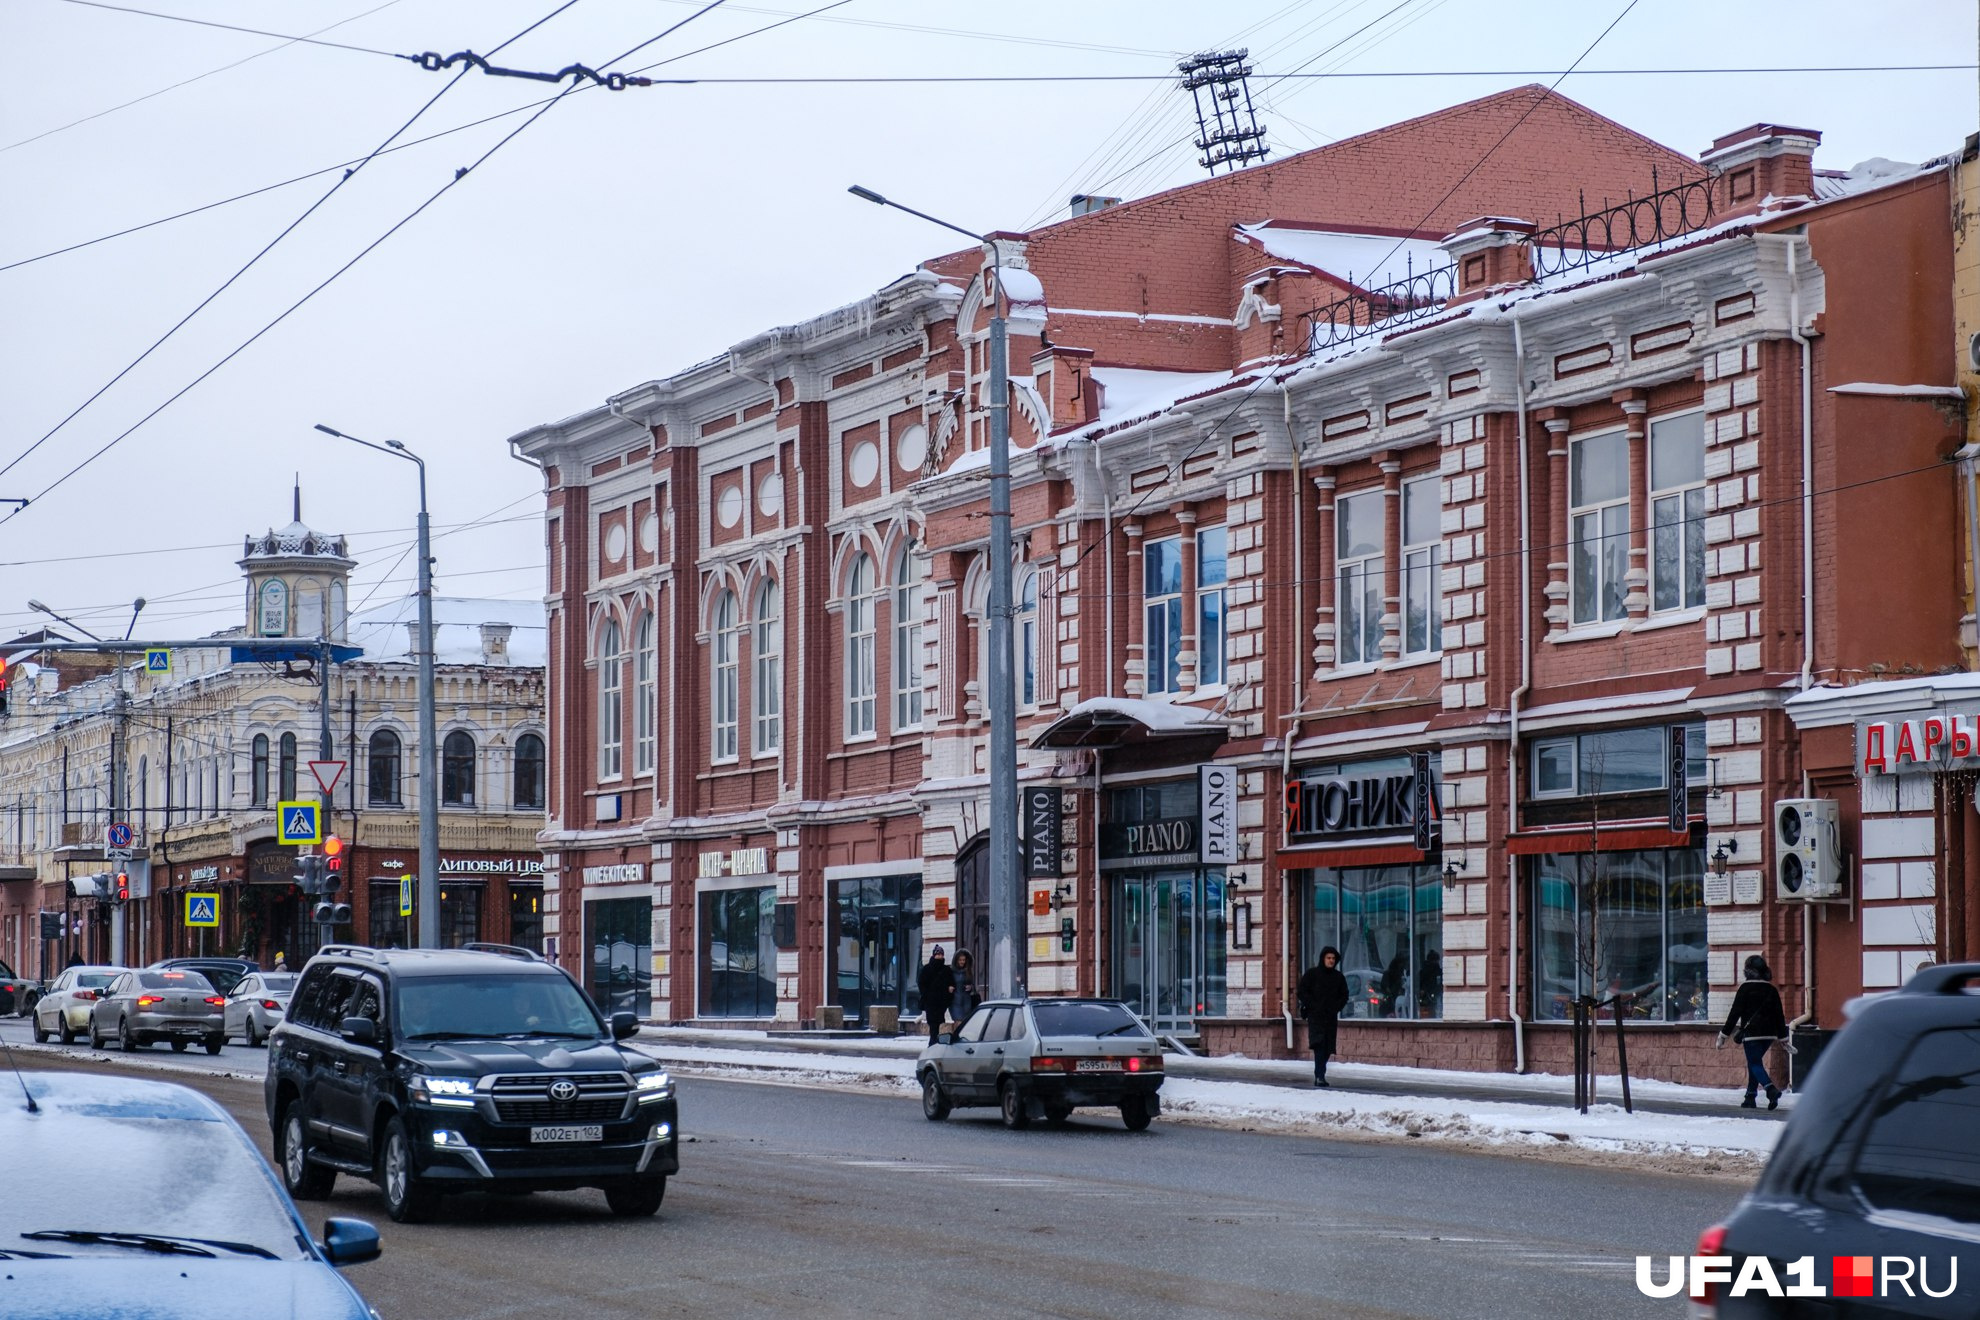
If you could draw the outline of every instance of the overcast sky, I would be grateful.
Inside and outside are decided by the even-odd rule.
[[[938,230],[847,196],[855,181],[971,228],[1021,228],[1056,215],[1077,191],[1137,196],[1197,178],[1188,95],[1161,81],[684,85],[571,94],[496,150],[556,88],[541,82],[427,71],[392,54],[487,52],[554,12],[557,0],[130,1],[134,8],[278,33],[271,38],[69,0],[4,0],[0,19],[0,448],[0,497],[36,496],[227,356],[492,149],[488,159],[238,356],[0,528],[0,639],[33,626],[29,597],[121,636],[134,596],[150,599],[139,636],[192,636],[240,621],[240,537],[288,521],[291,483],[301,473],[305,522],[354,538],[357,605],[410,590],[413,468],[314,432],[317,421],[372,440],[400,439],[427,458],[435,527],[498,518],[436,542],[441,592],[522,599],[541,595],[540,497],[534,471],[508,458],[505,437],[719,353],[745,336],[853,301],[955,243]],[[743,35],[824,3],[689,4],[681,0],[577,0],[494,58],[531,71],[607,62],[685,23],[611,68],[698,79],[1171,74],[1179,54],[1245,44],[1275,158],[1514,85],[1555,81],[1625,5],[1486,0],[1004,0],[995,6],[856,0],[757,36]],[[1745,5],[1718,0],[1639,0],[1559,90],[1653,139],[1694,155],[1721,133],[1764,119],[1822,130],[1818,167],[1845,168],[1873,156],[1914,162],[1955,150],[1977,123],[1974,71],[1623,76],[1601,70],[1974,63],[1975,8],[1962,0]],[[323,196],[343,172],[411,120],[401,143],[503,116],[373,160],[142,364],[54,430]],[[1294,70],[1310,73],[1437,72],[1435,77],[1270,78]],[[283,41],[304,34],[363,50]]]

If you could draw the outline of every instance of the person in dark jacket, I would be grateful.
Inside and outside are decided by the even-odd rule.
[[[974,972],[972,954],[966,949],[958,949],[950,965],[955,988],[948,1008],[952,1020],[959,1025],[967,1019],[981,1002],[982,998]]]
[[[929,959],[918,975],[918,987],[929,1034],[930,1045],[936,1043],[942,1024],[956,991],[956,981],[953,971],[947,964],[943,947],[938,944],[933,947]]]
[[[1756,1090],[1764,1089],[1769,1110],[1777,1108],[1780,1093],[1767,1071],[1766,1058],[1773,1045],[1787,1035],[1784,1010],[1779,992],[1771,982],[1771,972],[1762,955],[1752,954],[1746,960],[1744,966],[1745,980],[1736,993],[1718,1039],[1718,1046],[1723,1047],[1729,1037],[1744,1048],[1747,1073],[1745,1091],[1740,1108],[1756,1108]]]
[[[1315,1067],[1315,1087],[1330,1087],[1326,1075],[1327,1062],[1336,1049],[1337,1024],[1339,1015],[1349,1002],[1349,988],[1345,977],[1338,967],[1339,953],[1333,946],[1322,949],[1319,964],[1307,970],[1298,983],[1296,994],[1297,1009],[1306,1025]]]

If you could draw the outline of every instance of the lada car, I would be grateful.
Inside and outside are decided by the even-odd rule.
[[[1159,1112],[1164,1061],[1157,1041],[1142,1020],[1120,1000],[1073,998],[986,1001],[953,1031],[945,1031],[919,1055],[916,1074],[922,1090],[924,1116],[933,1121],[945,1120],[954,1108],[996,1105],[1007,1128],[1023,1128],[1036,1118],[1061,1123],[1082,1106],[1116,1108],[1129,1130],[1144,1131]]]

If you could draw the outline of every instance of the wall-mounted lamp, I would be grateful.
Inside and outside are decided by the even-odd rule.
[[[1459,874],[1463,871],[1464,867],[1462,859],[1451,859],[1444,867],[1442,873],[1444,884],[1446,890],[1454,890],[1457,886]]]
[[[1729,859],[1737,850],[1737,839],[1724,839],[1719,842],[1710,859],[1713,872],[1716,877],[1723,877],[1727,875],[1729,867]]]

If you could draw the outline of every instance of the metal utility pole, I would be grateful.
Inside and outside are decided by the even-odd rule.
[[[378,445],[318,423],[314,429],[416,463],[419,469],[419,508],[417,526],[419,640],[417,694],[420,751],[419,770],[419,865],[416,897],[417,948],[439,947],[438,824],[439,784],[434,685],[435,648],[432,612],[432,561],[424,461],[396,439]],[[329,754],[326,712],[325,738],[326,760]]]
[[[1018,872],[1018,808],[1013,640],[1012,543],[1009,471],[1008,335],[999,249],[995,240],[906,206],[855,184],[848,191],[864,200],[904,212],[979,241],[989,249],[995,286],[989,327],[990,503],[989,575],[990,805],[989,987],[993,997],[1009,997],[1020,993],[1026,979],[1026,922],[1023,889]]]

